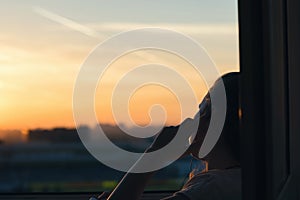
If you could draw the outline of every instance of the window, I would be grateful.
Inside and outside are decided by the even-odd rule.
[[[153,27],[177,31],[193,39],[204,48],[221,74],[232,71],[239,71],[237,4],[235,0],[226,1],[221,0],[205,1],[135,1],[33,1],[19,1],[13,0],[2,3],[0,10],[2,14],[0,32],[0,89],[2,96],[0,100],[1,119],[0,128],[0,193],[47,192],[82,192],[111,190],[125,173],[106,167],[88,152],[77,133],[74,122],[72,102],[74,85],[78,74],[87,57],[97,45],[123,32],[148,27]],[[207,92],[207,85],[201,74],[195,72],[191,64],[182,58],[169,52],[155,49],[141,49],[123,55],[110,64],[99,83],[104,87],[98,87],[95,93],[95,110],[98,121],[97,122],[83,114],[78,120],[77,128],[91,138],[97,133],[96,124],[100,123],[103,129],[114,143],[128,151],[141,152],[151,144],[153,137],[138,139],[124,136],[122,129],[134,130],[127,114],[128,109],[132,120],[140,128],[150,123],[154,127],[164,125],[176,125],[197,113],[198,105]],[[181,187],[190,171],[190,157],[177,161],[158,172],[148,186],[147,190],[176,190]],[[155,78],[169,82],[179,93],[175,93],[159,84],[142,85],[140,80]],[[181,81],[182,78],[189,83],[190,88],[194,91],[196,101],[191,102]],[[138,71],[132,67],[150,65],[149,71]],[[106,157],[114,159],[124,159],[110,152],[104,152]],[[116,97],[110,94],[119,82],[118,88]],[[151,110],[151,105],[161,104],[166,111],[155,107]],[[134,92],[126,106],[128,92]],[[181,106],[188,108],[183,114],[179,111]],[[111,100],[113,96],[115,105],[113,114]],[[194,161],[192,165],[202,165],[200,161]],[[160,67],[161,65],[171,67],[167,69]],[[207,81],[214,81],[210,76]],[[176,96],[183,96],[180,101]]]

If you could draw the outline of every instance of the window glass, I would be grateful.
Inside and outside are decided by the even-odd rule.
[[[106,166],[91,155],[82,143],[75,126],[73,107],[73,92],[77,76],[89,54],[100,44],[118,34],[131,30],[150,27],[172,30],[183,34],[197,42],[210,57],[221,74],[233,71],[239,71],[237,5],[236,0],[186,1],[169,0],[161,1],[134,0],[128,1],[104,1],[56,0],[42,1],[32,0],[22,1],[13,0],[2,2],[0,9],[0,42],[0,109],[1,113],[0,124],[0,192],[76,192],[110,190],[115,186],[124,173]],[[197,73],[188,61],[170,52],[153,49],[143,49],[130,52],[113,61],[98,83],[104,86],[95,88],[95,114],[97,122],[85,114],[84,107],[76,127],[92,138],[97,132],[97,123],[101,124],[104,131],[115,144],[128,151],[142,152],[153,142],[153,137],[141,139],[126,136],[121,129],[125,127],[133,132],[132,123],[141,127],[151,124],[151,126],[168,126],[180,124],[185,118],[194,116],[198,111],[198,105],[207,92],[207,81],[214,81]],[[147,190],[174,190],[180,188],[194,167],[203,168],[203,164],[198,160],[191,161],[191,156],[177,161],[156,173],[148,186]],[[179,94],[157,83],[144,85],[138,81],[152,78],[168,82],[178,89]],[[195,94],[196,101],[192,103],[178,78],[178,74],[189,83]],[[127,159],[108,151],[103,153],[108,159]],[[149,71],[135,71],[134,67],[145,65],[150,66]],[[158,66],[169,66],[168,71],[156,71]],[[128,100],[125,96],[132,88],[136,88]],[[119,83],[117,97],[113,96],[112,92]],[[183,115],[180,109],[182,105],[189,105]],[[164,109],[155,110],[157,104],[161,105]],[[129,111],[130,119],[126,116]],[[112,48],[106,51],[117,50]],[[178,100],[178,95],[183,98]],[[118,119],[116,124],[116,114]]]

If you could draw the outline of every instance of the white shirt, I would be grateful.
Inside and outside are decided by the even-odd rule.
[[[186,197],[191,200],[242,200],[241,189],[241,168],[230,168],[232,169],[220,170],[210,170],[204,173],[198,173],[187,182],[182,189],[173,195],[182,195]]]

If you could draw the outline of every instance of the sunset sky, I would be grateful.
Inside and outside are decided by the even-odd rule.
[[[171,0],[157,1],[142,0],[118,1],[90,0],[86,1],[76,0],[51,0],[47,1],[31,0],[12,0],[1,2],[0,11],[0,96],[0,129],[18,129],[25,130],[38,127],[47,128],[58,126],[73,127],[74,123],[72,109],[72,95],[75,80],[82,64],[87,56],[97,45],[115,34],[132,29],[150,27],[168,28],[190,36],[204,47],[215,63],[222,74],[227,72],[239,70],[238,47],[237,4],[235,0],[220,0],[202,1],[198,0],[182,1]],[[188,63],[179,57],[163,52],[149,50],[135,52],[122,57],[112,64],[101,81],[104,87],[101,91],[96,91],[95,107],[98,119],[103,123],[113,123],[113,117],[111,111],[111,102],[109,98],[114,87],[124,73],[134,67],[145,64],[153,65],[147,76],[154,77],[160,76],[179,88],[181,94],[173,94],[165,88],[155,85],[145,86],[136,91],[130,99],[125,99],[123,92],[132,87],[136,80],[146,75],[139,71],[133,72],[128,79],[124,82],[116,100],[118,106],[128,101],[130,114],[135,123],[142,125],[148,124],[150,119],[148,112],[152,105],[157,104],[163,105],[166,111],[166,124],[176,124],[181,121],[179,105],[176,95],[187,96],[185,88],[180,90],[182,84],[173,77],[171,73],[159,74],[155,73],[153,62],[169,66],[179,73],[188,81],[195,92],[199,103],[207,91],[205,83],[201,77],[196,74]],[[190,100],[186,98],[182,103],[191,106],[186,117],[192,117],[197,110],[197,106],[191,104]],[[122,111],[116,108],[116,113],[123,124],[129,123]],[[160,113],[153,115],[154,124],[165,119]],[[80,124],[90,124],[92,120],[83,115]]]

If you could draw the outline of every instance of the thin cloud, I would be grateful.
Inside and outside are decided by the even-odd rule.
[[[86,26],[74,21],[59,15],[55,13],[49,11],[37,6],[35,6],[34,8],[33,6],[33,11],[38,14],[42,16],[55,22],[65,26],[76,31],[86,35],[90,37],[99,38],[101,38],[100,37],[99,33],[92,29]]]
[[[187,33],[192,34],[211,34],[232,35],[236,35],[238,32],[238,24],[233,23],[207,24],[190,24],[186,23],[182,24],[162,23],[131,23],[125,22],[121,23],[117,23],[111,22],[113,23],[94,23],[88,24],[89,26],[94,28],[94,30],[103,31],[123,31],[133,29],[149,27],[154,27],[167,28],[173,30]]]

